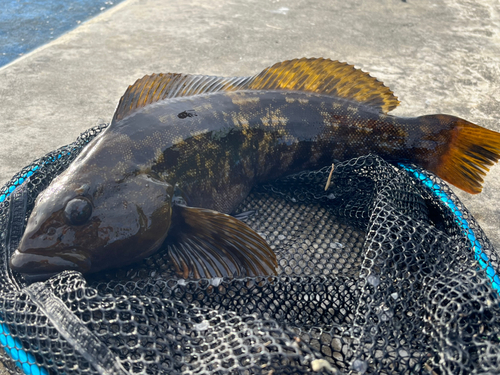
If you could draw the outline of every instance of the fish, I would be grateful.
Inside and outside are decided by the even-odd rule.
[[[251,77],[223,77],[172,73],[147,75],[130,85],[120,100],[109,126],[89,143],[72,163],[37,198],[18,247],[11,256],[10,267],[28,278],[42,279],[67,269],[90,273],[132,264],[165,248],[173,268],[180,278],[242,277],[275,275],[278,267],[275,253],[260,235],[232,214],[254,186],[287,175],[368,154],[376,154],[389,161],[407,161],[429,170],[444,180],[471,194],[480,193],[486,171],[500,158],[500,134],[455,116],[440,114],[406,118],[388,115],[400,103],[391,90],[375,78],[347,63],[320,58],[299,58],[278,63]]]

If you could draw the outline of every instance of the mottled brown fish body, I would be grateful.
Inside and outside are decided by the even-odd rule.
[[[126,164],[132,170],[112,168],[120,174],[146,172],[163,176],[171,184],[180,186],[190,205],[230,213],[257,183],[301,170],[327,165],[333,160],[343,160],[370,153],[376,153],[388,159],[409,160],[423,166],[432,156],[433,150],[446,144],[446,140],[425,141],[426,137],[432,138],[438,128],[431,123],[438,120],[404,119],[378,113],[371,108],[342,98],[297,92],[261,91],[241,91],[237,92],[209,94],[160,102],[111,125],[103,136],[102,147],[96,149],[89,165],[96,166]],[[113,139],[128,137],[131,142],[120,140],[121,147],[109,147]]]
[[[68,268],[88,272],[126,265],[150,255],[164,245],[179,276],[186,278],[271,275],[276,272],[277,263],[275,255],[266,242],[245,224],[229,215],[256,184],[305,169],[316,168],[373,152],[389,160],[406,160],[428,169],[447,181],[471,193],[480,193],[482,179],[489,167],[500,158],[500,134],[449,115],[431,115],[413,118],[399,118],[388,115],[399,103],[390,90],[374,78],[344,63],[322,59],[298,59],[279,63],[252,77],[214,77],[177,74],[156,74],[142,78],[129,88],[121,99],[110,126],[90,143],[77,158],[38,198],[19,247],[11,258],[11,268],[33,278],[41,278]]]

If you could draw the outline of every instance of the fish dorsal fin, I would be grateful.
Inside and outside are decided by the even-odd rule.
[[[397,107],[399,102],[390,89],[373,77],[349,64],[322,58],[302,58],[277,63],[252,77],[224,77],[168,73],[147,75],[140,79],[130,86],[120,100],[113,119],[117,121],[148,105],[165,99],[224,91],[249,90],[286,90],[301,91],[346,98],[365,104],[386,113]]]
[[[246,89],[265,90],[286,90],[303,91],[335,96],[353,100],[378,109],[384,113],[391,111],[399,105],[399,101],[389,88],[375,78],[349,64],[322,58],[301,58],[278,63],[268,68],[253,78],[245,87]]]
[[[136,81],[133,85],[129,86],[125,93],[120,100],[113,119],[115,121],[121,120],[139,109],[155,102],[171,98],[189,96],[220,91],[233,91],[246,84],[252,77],[223,77],[185,74],[167,73],[165,74],[157,74],[147,75]]]

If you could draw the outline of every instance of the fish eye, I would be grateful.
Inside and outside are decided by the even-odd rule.
[[[64,212],[66,219],[69,224],[76,225],[80,225],[85,223],[90,217],[92,213],[92,206],[88,199],[83,197],[79,197],[71,200],[67,202]]]

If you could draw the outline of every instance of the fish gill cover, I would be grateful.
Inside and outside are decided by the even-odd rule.
[[[20,275],[11,272],[7,262],[19,241],[36,196],[71,162],[82,148],[106,126],[100,126],[82,134],[76,142],[53,152],[20,171],[0,192],[0,255],[0,309],[2,360],[12,365],[10,370],[30,374],[305,374],[320,373],[445,374],[500,373],[500,315],[498,292],[498,256],[476,222],[448,187],[436,177],[412,165],[395,166],[371,155],[336,164],[329,189],[324,189],[332,166],[315,171],[306,171],[254,189],[236,212],[255,211],[244,220],[267,240],[276,254],[279,266],[277,276],[236,279],[219,278],[190,281],[179,279],[171,269],[165,252],[161,251],[133,266],[84,277],[79,272],[63,272],[46,281],[27,285]]]

